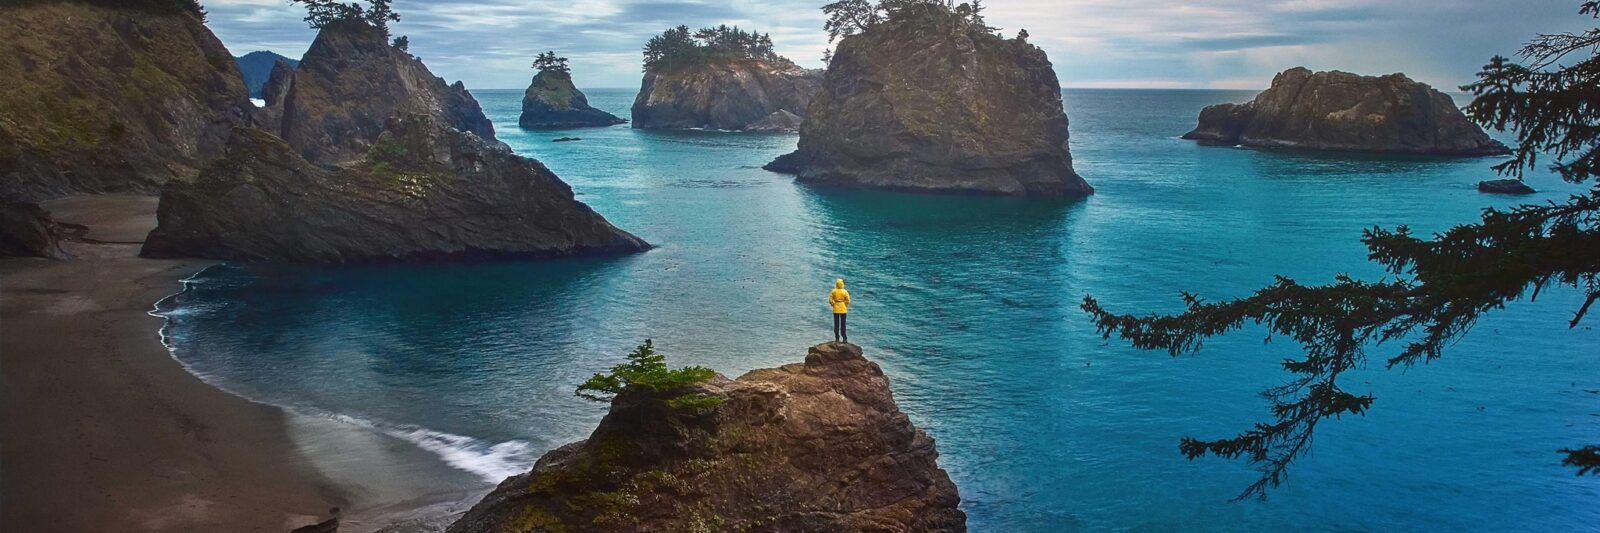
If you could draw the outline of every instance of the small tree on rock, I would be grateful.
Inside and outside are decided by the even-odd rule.
[[[391,8],[392,0],[367,0],[368,7],[363,7],[359,2],[341,2],[333,0],[290,0],[291,3],[302,5],[306,8],[308,13],[304,20],[314,29],[319,29],[336,24],[350,22],[363,22],[380,30],[385,36],[389,35],[389,22],[398,22],[402,17]]]
[[[713,408],[721,404],[722,398],[718,396],[684,392],[685,387],[711,380],[716,374],[706,367],[694,366],[671,369],[667,367],[664,356],[655,352],[652,341],[647,340],[627,356],[627,362],[614,366],[608,374],[595,374],[576,388],[575,395],[593,401],[608,402],[628,388],[637,387],[659,394],[666,394],[665,403],[673,409],[704,409]]]
[[[542,73],[554,73],[566,75],[570,73],[570,68],[568,64],[568,58],[557,56],[555,52],[551,51],[538,54],[533,64],[533,68]]]

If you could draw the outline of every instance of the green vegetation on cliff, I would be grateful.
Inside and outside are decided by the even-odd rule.
[[[627,356],[628,361],[613,367],[609,374],[596,374],[577,387],[576,395],[592,401],[609,402],[618,394],[631,387],[638,387],[659,395],[663,395],[668,406],[677,409],[694,409],[715,407],[721,403],[721,398],[703,394],[683,392],[687,387],[708,381],[716,375],[711,369],[697,366],[669,369],[664,356],[655,352],[652,341],[647,340]]]
[[[744,31],[737,27],[722,25],[691,32],[687,26],[681,25],[667,30],[647,41],[643,52],[645,70],[660,69],[671,70],[679,68],[723,62],[746,60],[757,60],[783,65],[793,65],[791,61],[777,54],[774,50],[770,35]]]

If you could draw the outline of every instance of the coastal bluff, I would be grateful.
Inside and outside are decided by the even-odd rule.
[[[656,393],[633,386],[614,398],[609,412],[588,439],[557,448],[543,456],[529,472],[508,478],[450,527],[448,533],[484,533],[508,531],[718,531],[859,532],[868,531],[965,532],[966,521],[955,485],[938,465],[935,443],[896,407],[888,381],[878,365],[864,358],[860,347],[846,343],[827,343],[811,347],[803,362],[752,371],[734,380],[721,376],[691,387],[692,392],[720,397],[720,406],[701,410],[673,409]]]
[[[413,114],[393,118],[362,159],[327,168],[300,157],[293,146],[261,129],[236,129],[225,156],[193,181],[171,181],[163,190],[157,215],[159,224],[147,237],[141,254],[146,257],[194,257],[226,260],[331,263],[417,262],[506,258],[539,258],[635,252],[649,248],[643,240],[615,227],[574,196],[572,189],[538,161],[516,155],[502,145],[440,123],[428,115]]]
[[[202,23],[199,12],[176,5],[139,4],[120,7],[113,2],[39,1],[0,3],[0,31],[6,48],[0,57],[0,153],[0,198],[35,202],[73,194],[115,192],[153,193],[169,180],[193,175],[200,167],[221,154],[232,128],[249,124],[252,105],[235,61],[221,41]]]
[[[827,70],[823,85],[801,127],[798,149],[767,164],[766,169],[795,175],[799,181],[821,185],[875,188],[902,191],[1064,197],[1089,195],[1094,189],[1072,169],[1067,118],[1062,105],[1060,85],[1045,52],[1022,39],[1006,39],[968,23],[943,6],[929,4],[903,8],[890,19],[840,41]]]
[[[626,123],[623,119],[591,106],[583,92],[576,88],[569,73],[552,70],[538,72],[533,78],[523,98],[519,126],[527,129],[590,127],[600,127]]]
[[[1276,74],[1269,88],[1247,103],[1210,105],[1201,111],[1197,127],[1182,137],[1204,143],[1252,147],[1461,156],[1485,156],[1510,154],[1507,146],[1491,138],[1461,112],[1450,96],[1398,73],[1381,76],[1366,76],[1338,71],[1314,72],[1301,66]]]
[[[823,75],[821,70],[801,68],[787,61],[744,58],[673,67],[654,66],[647,68],[631,111],[633,128],[646,129],[699,129],[744,130],[770,116],[788,114],[803,117],[808,113],[810,102],[820,87]]]

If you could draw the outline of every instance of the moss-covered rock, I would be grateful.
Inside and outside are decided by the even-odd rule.
[[[549,128],[597,127],[620,124],[626,121],[614,115],[590,106],[585,94],[575,87],[569,73],[557,71],[543,71],[535,75],[522,101],[522,110],[519,120],[519,127],[532,129]]]
[[[192,176],[200,166],[221,154],[230,130],[249,123],[252,106],[231,54],[183,2],[149,2],[30,1],[0,4],[0,99],[0,197],[42,199],[73,193],[124,191],[154,191],[173,177]]]
[[[960,511],[958,490],[938,464],[934,442],[897,409],[887,380],[878,365],[864,358],[860,348],[843,342],[813,346],[802,363],[752,371],[734,381],[721,376],[692,387],[694,393],[720,396],[724,401],[714,408],[697,410],[673,409],[660,394],[636,388],[623,391],[589,439],[564,446],[544,455],[529,473],[509,478],[450,527],[449,533],[713,531],[856,532],[866,531],[965,532],[965,515]]]
[[[891,19],[840,41],[827,70],[823,85],[801,127],[798,149],[769,164],[766,169],[795,174],[799,180],[816,184],[910,191],[1042,196],[1083,196],[1094,190],[1073,169],[1069,147],[1068,120],[1063,110],[1059,82],[1044,51],[1020,39],[1005,39],[964,22],[958,15],[935,3],[903,8]]]

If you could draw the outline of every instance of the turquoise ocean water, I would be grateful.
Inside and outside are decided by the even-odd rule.
[[[1181,289],[1212,299],[1244,295],[1281,273],[1311,284],[1341,273],[1378,277],[1357,238],[1366,226],[1407,224],[1426,233],[1473,220],[1481,208],[1562,198],[1581,189],[1542,172],[1528,177],[1540,194],[1519,200],[1476,193],[1492,160],[1324,155],[1199,146],[1179,139],[1205,104],[1249,100],[1250,91],[1067,90],[1077,168],[1099,192],[1088,200],[1064,202],[816,190],[758,167],[795,146],[795,135],[637,131],[626,127],[528,132],[516,128],[521,91],[482,91],[477,94],[507,144],[546,163],[609,220],[659,246],[640,256],[550,262],[344,268],[220,266],[204,272],[164,306],[174,354],[195,372],[236,393],[303,412],[353,419],[436,452],[452,465],[493,480],[524,470],[544,451],[587,435],[605,408],[572,396],[573,386],[649,337],[676,364],[703,364],[728,375],[800,360],[808,346],[831,339],[825,297],[834,277],[846,277],[854,297],[852,337],[890,375],[900,407],[938,441],[942,464],[958,484],[973,531],[1170,530],[1584,530],[1600,522],[1600,484],[1559,466],[1558,448],[1600,441],[1600,331],[1564,326],[1579,298],[1561,289],[1494,313],[1434,364],[1389,372],[1381,363],[1395,348],[1378,348],[1370,365],[1346,378],[1346,389],[1378,397],[1370,413],[1320,426],[1313,453],[1292,468],[1289,482],[1266,501],[1229,502],[1255,475],[1244,463],[1212,459],[1186,461],[1176,451],[1180,436],[1225,437],[1269,416],[1257,391],[1286,379],[1276,363],[1297,353],[1291,341],[1263,344],[1259,327],[1216,339],[1196,356],[1176,359],[1100,339],[1077,304],[1089,293],[1117,311],[1175,311]],[[592,103],[626,118],[633,90],[592,90]]]

